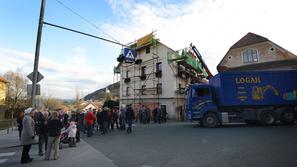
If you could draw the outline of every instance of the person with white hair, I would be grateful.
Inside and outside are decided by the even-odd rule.
[[[29,153],[29,152],[31,148],[32,143],[34,143],[35,134],[34,133],[34,124],[35,124],[33,119],[34,113],[34,112],[33,108],[28,108],[24,111],[25,115],[22,122],[23,130],[22,128],[21,139],[21,145],[23,145],[23,147],[21,159],[21,163],[28,163],[32,162],[33,158],[30,158]]]
[[[125,117],[126,113],[126,109],[124,104],[122,104],[120,110],[120,114],[119,118],[120,122],[120,130],[125,130],[125,119],[126,115]]]

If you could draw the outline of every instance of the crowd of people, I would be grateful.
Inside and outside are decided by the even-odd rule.
[[[74,119],[69,120],[65,117],[69,116],[66,114],[61,114],[57,111],[48,112],[48,111],[41,112],[40,110],[31,108],[27,108],[22,115],[21,113],[17,119],[18,128],[19,132],[19,138],[23,147],[21,159],[21,163],[30,163],[34,159],[30,157],[29,153],[30,149],[35,140],[35,136],[38,136],[38,148],[39,156],[44,156],[44,160],[50,160],[52,151],[53,153],[53,159],[56,160],[59,158],[59,149],[62,139],[63,131],[67,133],[67,143],[76,143],[77,140],[72,140],[77,137],[76,129],[77,129],[75,121]]]
[[[136,113],[132,108],[131,104],[127,106],[123,105],[119,108],[111,109],[107,107],[98,110],[90,108],[84,112],[79,112],[69,115],[60,111],[56,111],[48,112],[47,110],[42,112],[38,109],[29,108],[24,111],[24,114],[19,115],[17,121],[19,132],[19,137],[23,148],[21,160],[21,163],[30,163],[34,159],[30,157],[29,153],[31,146],[33,143],[36,135],[38,135],[38,144],[39,156],[44,156],[44,160],[50,160],[53,151],[53,159],[55,160],[59,158],[59,150],[62,146],[62,144],[69,144],[70,147],[76,146],[76,142],[80,142],[80,135],[82,131],[88,137],[93,136],[95,130],[101,133],[99,134],[105,135],[116,129],[123,131],[127,133],[132,133],[132,125],[133,121],[139,121],[144,124],[150,123],[151,117],[155,123],[159,123],[166,122],[167,113],[158,106],[151,112],[146,106],[142,105],[140,109]]]

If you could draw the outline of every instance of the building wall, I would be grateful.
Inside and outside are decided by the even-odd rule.
[[[168,53],[173,52],[173,50],[166,46],[158,42],[157,46],[150,46],[150,53],[146,53],[146,48],[142,49],[137,52],[137,56],[143,61],[140,65],[124,64],[120,67],[120,74],[121,78],[120,83],[120,104],[135,104],[134,107],[138,111],[139,104],[143,104],[149,107],[151,111],[155,108],[157,103],[160,103],[160,105],[165,105],[168,115],[169,119],[178,119],[177,108],[178,105],[184,105],[184,100],[178,100],[180,97],[176,92],[180,83],[182,87],[185,87],[185,83],[183,80],[176,77],[176,69],[174,64],[168,64],[167,57]],[[162,62],[162,77],[159,78],[155,77],[156,67],[157,62]],[[146,66],[146,73],[147,79],[143,81],[137,76],[141,76],[141,67]],[[162,83],[162,93],[158,95],[156,93],[156,87],[157,83]],[[130,83],[125,83],[124,80],[126,77],[126,73],[127,69],[129,72]],[[140,89],[142,88],[142,84],[146,86],[145,95],[142,95]],[[126,88],[129,87],[129,96],[126,96]],[[181,97],[184,98],[184,96]]]
[[[7,89],[7,84],[5,82],[1,82],[0,80],[0,119],[4,119],[5,113],[5,107],[4,107],[6,95]]]
[[[247,49],[256,49],[258,53],[258,62],[253,62],[256,63],[261,63],[273,61],[287,60],[288,59],[296,58],[296,56],[285,50],[275,44],[271,42],[261,42],[263,43],[259,43],[239,48],[232,49],[228,51],[228,52],[219,65],[220,66],[225,66],[229,68],[243,66],[251,63],[243,63],[243,55],[242,57],[243,52]]]

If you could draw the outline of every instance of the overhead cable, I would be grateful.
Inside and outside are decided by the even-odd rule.
[[[92,26],[96,29],[100,31],[104,34],[106,35],[113,40],[119,43],[120,43],[120,42],[107,33],[105,32],[93,23],[81,15],[77,12],[75,11],[71,8],[59,0],[56,0],[56,2],[57,2],[65,8],[69,10],[71,12],[76,15],[83,20]]]

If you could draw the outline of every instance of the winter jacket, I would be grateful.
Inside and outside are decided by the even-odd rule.
[[[71,122],[69,126],[66,130],[67,133],[68,131],[68,137],[71,138],[75,138],[76,137],[77,127],[75,123],[76,122]]]
[[[48,121],[48,125],[47,125],[50,138],[51,137],[55,137],[60,136],[61,132],[61,130],[63,126],[60,120],[56,119],[52,119]]]
[[[108,116],[107,111],[102,111],[102,118],[103,122],[109,121],[108,120]]]
[[[97,112],[96,116],[97,118],[97,122],[98,124],[103,123],[103,112]]]
[[[120,113],[120,119],[125,120],[126,114],[126,109],[125,108],[121,108]]]
[[[112,121],[114,121],[118,120],[118,116],[117,112],[113,111],[112,114]]]
[[[131,121],[135,119],[135,116],[132,108],[130,107],[129,106],[126,110],[126,121]]]
[[[26,114],[23,119],[22,124],[23,127],[21,135],[21,145],[29,145],[33,143],[34,143],[34,121],[30,115],[28,114]]]
[[[43,135],[43,134],[47,134],[48,132],[48,131],[45,118],[43,114],[41,113],[40,113],[37,119],[37,123],[38,129],[37,127],[38,132],[36,133]]]
[[[93,112],[89,112],[86,114],[86,118],[84,119],[86,119],[86,123],[89,125],[93,125],[96,119],[96,118]]]

